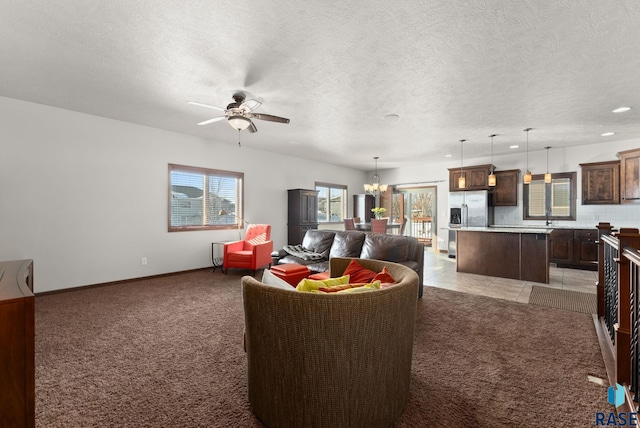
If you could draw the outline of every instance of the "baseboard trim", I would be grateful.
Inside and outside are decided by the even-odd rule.
[[[203,267],[205,268],[188,269],[188,270],[166,273],[147,276],[133,278],[102,283],[73,287],[55,290],[33,293],[37,297],[68,292],[108,286],[129,283],[146,279],[154,279],[176,275],[203,270],[209,270],[213,267]]]

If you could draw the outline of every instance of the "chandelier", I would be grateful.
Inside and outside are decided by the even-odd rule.
[[[364,184],[364,189],[366,193],[376,196],[387,191],[388,185],[384,184],[380,184],[380,177],[377,170],[377,161],[379,158],[378,156],[374,157],[375,163],[375,168],[374,173],[372,177],[372,183]]]

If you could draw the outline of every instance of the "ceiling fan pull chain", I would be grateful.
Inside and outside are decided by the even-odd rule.
[[[242,131],[238,130],[238,146],[241,147],[240,136],[241,132]]]

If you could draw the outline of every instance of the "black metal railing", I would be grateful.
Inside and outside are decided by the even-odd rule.
[[[604,258],[603,262],[604,280],[604,322],[613,344],[615,345],[615,325],[618,320],[618,286],[617,263],[619,251],[618,246],[619,244],[618,239],[612,236],[603,236],[600,238],[604,243]]]
[[[603,329],[607,330],[609,343],[602,351],[611,357],[613,366],[608,365],[607,370],[611,384],[618,383],[624,386],[627,406],[632,411],[637,411],[640,398],[640,287],[638,280],[640,273],[640,232],[634,228],[623,228],[618,232],[611,234],[611,226],[607,223],[601,223],[598,227],[599,231],[598,252],[598,280],[597,284],[598,302],[598,319]]]
[[[640,287],[639,283],[640,273],[640,251],[627,248],[623,249],[623,257],[629,261],[629,277],[631,324],[630,349],[631,368],[630,391],[631,391],[636,411],[638,410],[639,391],[640,381],[640,343],[639,339],[640,329]]]

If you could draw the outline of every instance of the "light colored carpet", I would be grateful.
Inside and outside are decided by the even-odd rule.
[[[596,294],[557,289],[548,287],[538,286],[533,286],[531,294],[529,298],[529,304],[531,304],[576,312],[591,314],[597,312],[597,298]]]

